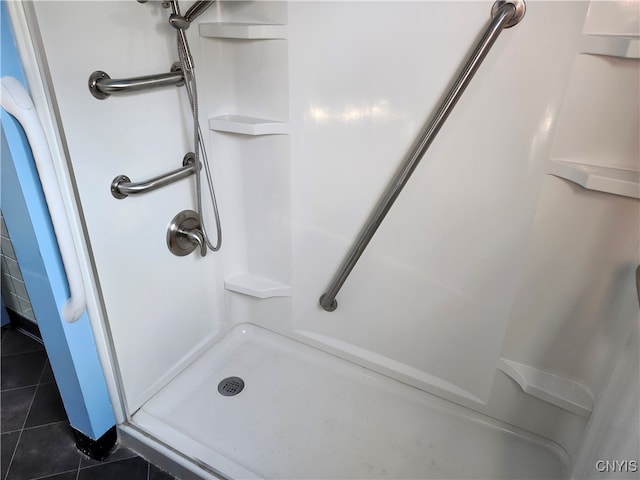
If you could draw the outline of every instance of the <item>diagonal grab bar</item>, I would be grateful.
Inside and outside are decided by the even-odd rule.
[[[118,199],[123,199],[130,195],[140,194],[155,190],[170,184],[194,174],[196,170],[194,153],[190,152],[184,156],[182,167],[162,175],[157,176],[145,181],[139,182],[131,182],[130,178],[125,175],[120,175],[114,178],[110,187],[112,195]]]
[[[337,308],[336,296],[388,212],[453,109],[479,67],[503,29],[516,25],[524,15],[526,6],[523,0],[498,0],[492,7],[491,18],[482,37],[467,60],[444,99],[420,135],[413,148],[398,170],[343,261],[330,283],[325,293],[320,296],[319,303],[323,309],[330,312]]]

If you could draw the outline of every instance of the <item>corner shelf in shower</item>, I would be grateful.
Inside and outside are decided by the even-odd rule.
[[[247,40],[257,40],[280,39],[286,38],[286,26],[279,24],[240,23],[233,23],[221,22],[219,23],[201,23],[199,26],[199,32],[201,37]]]
[[[563,178],[579,185],[586,189],[639,199],[640,199],[640,172],[615,168],[552,159],[548,173]]]
[[[225,289],[239,293],[262,299],[266,298],[291,296],[291,287],[273,280],[248,273],[239,273],[230,276],[225,279]]]
[[[566,378],[554,375],[505,358],[500,358],[498,368],[516,382],[522,389],[526,393],[568,411],[584,417],[589,417],[593,408],[593,398],[589,391],[581,385]]]
[[[273,120],[237,115],[224,115],[215,117],[209,118],[209,125],[210,129],[216,131],[255,136],[264,135],[284,135],[288,134],[288,124],[284,122]]]
[[[636,36],[602,35],[584,35],[581,46],[581,53],[616,57],[630,59],[640,59],[640,37]]]

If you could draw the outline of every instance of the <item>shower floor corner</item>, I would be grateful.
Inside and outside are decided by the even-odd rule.
[[[568,460],[557,445],[494,421],[487,417],[313,348],[253,325],[244,324],[236,327],[143,406],[132,418],[135,425],[190,458],[229,478],[349,478],[518,479],[518,478],[568,479]],[[235,396],[223,396],[218,391],[218,383],[228,377],[241,377],[245,388]]]

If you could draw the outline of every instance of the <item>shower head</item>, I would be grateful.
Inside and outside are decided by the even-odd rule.
[[[170,15],[169,22],[174,28],[186,30],[193,21],[215,2],[212,0],[198,0],[188,9],[184,16],[180,14],[180,12],[177,0],[170,0],[167,5],[172,7],[172,14]]]

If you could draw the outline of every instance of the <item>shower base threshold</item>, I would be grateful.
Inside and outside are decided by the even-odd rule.
[[[196,463],[229,478],[363,479],[400,478],[425,479],[559,479],[568,478],[568,460],[563,450],[555,444],[341,359],[254,325],[241,324],[213,346],[142,407],[133,417],[133,424]],[[225,396],[218,392],[219,383],[229,377],[240,377],[245,385],[237,395]]]

